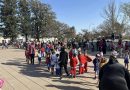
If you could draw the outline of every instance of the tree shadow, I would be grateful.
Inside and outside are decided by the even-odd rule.
[[[22,68],[24,69],[20,70],[21,73],[25,75],[27,75],[33,77],[43,77],[50,78],[52,75],[47,71],[49,70],[44,69],[37,64],[38,65],[28,65]]]
[[[0,63],[4,65],[8,65],[19,66],[27,66],[25,65],[20,63],[20,62],[12,60],[8,60],[10,61],[5,63]]]
[[[96,86],[96,83],[93,83],[86,81],[83,82],[79,81],[66,80],[51,80],[54,82],[59,82],[65,84],[79,84],[85,86],[83,85],[92,86]]]
[[[40,64],[33,64],[35,65],[29,64],[27,64],[26,61],[21,62],[21,60],[18,61],[19,57],[16,61],[16,59],[12,60],[8,60],[6,63],[2,63],[0,64],[11,66],[18,66],[16,67],[21,68],[20,73],[21,73],[28,76],[37,77],[45,77],[50,78],[48,77],[52,76],[48,71],[47,69],[43,69],[45,68],[41,66],[38,65]]]
[[[77,78],[87,78],[94,79],[94,77],[92,76],[83,76],[79,75],[81,76],[77,76]]]
[[[89,89],[83,88],[76,86],[66,86],[58,85],[60,86],[50,85],[45,85],[48,87],[55,87],[61,90],[95,90],[93,89]]]
[[[77,81],[71,80],[62,80],[55,78],[56,76],[50,74],[50,71],[49,73],[45,64],[43,65],[45,66],[40,66],[37,64],[31,65],[33,64],[28,64],[24,61],[23,60],[25,59],[20,58],[16,58],[13,60],[9,60],[5,63],[1,63],[4,65],[13,66],[18,66],[16,67],[20,68],[20,72],[18,73],[22,74],[32,77],[41,77],[50,78],[52,79],[53,83],[58,82],[65,84],[78,84],[76,85],[80,84],[84,85],[93,86],[95,87],[96,85],[95,83],[87,82],[88,81],[81,82],[82,80]],[[62,90],[68,90],[66,89],[71,90],[75,90],[73,89],[82,90],[92,90],[94,89],[89,89],[81,88],[77,86],[72,86],[68,85],[70,86],[65,85],[67,86],[63,86],[53,85],[55,86],[51,85],[46,86],[49,87],[55,87]],[[82,76],[79,78],[90,78],[92,77],[88,77]],[[54,76],[54,79],[51,78],[53,78]],[[66,76],[65,78],[67,78]]]
[[[94,66],[92,65],[88,65],[89,68],[94,68]]]

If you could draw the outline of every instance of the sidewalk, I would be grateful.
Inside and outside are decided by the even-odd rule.
[[[46,66],[44,65],[40,67],[39,68],[37,57],[35,60],[35,65],[27,65],[26,61],[25,60],[24,54],[24,50],[16,49],[8,49],[4,50],[0,49],[0,79],[4,79],[5,81],[4,85],[2,89],[3,90],[76,90],[98,90],[97,85],[97,80],[93,79],[94,77],[93,65],[91,61],[88,65],[89,66],[88,70],[88,73],[86,73],[82,75],[77,75],[76,79],[66,78],[68,77],[63,78],[63,80],[60,80],[59,77],[52,76],[47,70]],[[119,59],[120,63],[124,64],[122,59]],[[94,58],[93,56],[90,57]]]
[[[16,49],[0,49],[0,72],[0,78],[5,80],[4,86],[3,86],[2,90],[75,90],[73,89],[82,90],[98,90],[96,86],[97,86],[96,82],[98,81],[94,79],[93,80],[94,75],[92,67],[92,63],[89,64],[89,73],[87,73],[83,75],[77,76],[77,78],[75,79],[68,78],[66,77],[62,79],[64,80],[60,80],[59,77],[51,76],[52,75],[48,72],[46,67],[44,66],[39,67],[38,65],[38,61],[36,59],[35,61],[35,65],[27,65],[25,61],[24,52],[24,50]]]

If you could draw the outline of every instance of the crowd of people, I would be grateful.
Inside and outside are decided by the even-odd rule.
[[[8,49],[8,43],[7,42],[3,40],[2,45],[2,49]]]
[[[69,45],[69,50],[65,44],[61,42],[54,42],[40,43],[40,41],[37,45],[36,43],[32,41],[32,42],[25,44],[27,45],[26,48],[25,52],[26,60],[29,65],[30,62],[33,66],[34,62],[34,59],[36,56],[40,66],[43,64],[42,61],[44,59],[46,65],[49,73],[50,72],[53,75],[59,76],[61,80],[63,77],[63,69],[65,70],[66,76],[74,78],[76,78],[76,75],[79,74],[79,75],[88,72],[88,62],[93,62],[94,68],[93,68],[95,72],[94,78],[96,79],[98,76],[99,89],[102,90],[130,90],[130,75],[128,70],[129,60],[129,49],[127,45],[128,42],[125,42],[125,49],[123,47],[123,42],[121,47],[125,50],[124,58],[125,67],[122,65],[118,63],[117,56],[120,55],[120,50],[118,51],[119,53],[117,53],[118,48],[113,48],[112,50],[110,49],[112,52],[108,61],[104,56],[104,51],[105,51],[103,46],[107,46],[108,45],[104,45],[105,41],[106,40],[100,40],[104,42],[100,47],[100,43],[97,50],[99,50],[98,54],[97,52],[96,54],[94,59],[93,59],[87,54],[86,50],[90,47],[88,46],[86,46],[87,49],[83,48],[85,47],[78,46],[77,48],[77,44],[76,42],[72,42],[71,44],[71,48]],[[117,87],[116,82],[118,82],[118,80],[121,81],[121,88],[126,88],[124,89],[119,89],[119,87]],[[120,47],[121,41],[119,40],[116,47]],[[110,88],[109,84],[110,82],[114,82],[111,84],[116,85]],[[115,79],[113,78],[115,75]],[[90,44],[85,44],[88,45]],[[106,49],[108,49],[107,47]]]
[[[93,78],[98,80],[97,84],[99,85],[99,90],[130,90],[130,74],[128,70],[129,68],[130,43],[128,41],[124,42],[120,39],[116,44],[114,41],[106,41],[105,39],[101,39],[96,42],[96,43],[92,41],[90,43],[89,41],[79,42],[74,41],[65,43],[59,41],[49,42],[49,41],[45,43],[46,42],[38,42],[32,41],[23,43],[22,46],[19,42],[18,46],[15,44],[17,48],[21,48],[19,47],[25,48],[25,52],[26,60],[27,63],[33,65],[35,64],[35,60],[37,60],[40,67],[45,66],[42,64],[45,64],[50,74],[58,76],[61,80],[62,79],[64,75],[64,70],[65,72],[67,77],[76,78],[77,75],[80,75],[88,72],[88,63],[91,62],[93,63],[94,76]],[[97,51],[95,55],[95,58],[93,59],[89,56],[88,51],[95,52],[93,51]],[[125,58],[124,59],[124,65],[122,65],[118,63],[118,59],[117,57]],[[109,57],[108,61],[104,55],[108,52],[110,53]],[[4,43],[4,47],[7,47],[7,45],[8,44]]]
[[[45,62],[48,68],[48,71],[52,73],[50,74],[54,74],[55,73],[58,77],[59,75],[61,79],[63,75],[63,67],[65,71],[67,76],[71,76],[70,75],[75,78],[76,76],[76,68],[78,64],[79,66],[79,74],[84,74],[82,73],[87,72],[87,62],[93,61],[92,60],[87,54],[83,53],[81,49],[76,49],[76,47],[73,43],[73,48],[69,50],[70,49],[66,49],[63,43],[59,42],[55,43],[51,43],[51,42],[41,44],[40,42],[37,46],[34,42],[30,42],[32,43],[28,43],[25,51],[26,60],[29,65],[29,61],[32,64],[34,64],[34,59],[36,56],[40,66],[43,63],[41,62],[44,57],[45,61]],[[68,70],[68,62],[70,63],[69,65],[71,69],[70,70],[69,72]]]

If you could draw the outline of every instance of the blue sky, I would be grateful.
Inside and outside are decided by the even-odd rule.
[[[68,24],[70,26],[75,26],[77,32],[80,32],[81,29],[87,29],[85,28],[92,29],[90,28],[95,27],[101,23],[105,19],[101,16],[103,15],[103,10],[106,6],[107,8],[108,3],[110,3],[110,1],[114,1],[114,0],[39,0],[45,3],[47,3],[51,5],[52,9],[56,14],[57,20],[59,20],[61,22]],[[130,2],[130,0],[115,0],[115,2],[116,5],[118,6],[123,3],[126,2]]]

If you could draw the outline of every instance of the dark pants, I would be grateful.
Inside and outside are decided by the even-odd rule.
[[[102,47],[99,47],[99,51],[102,52]]]
[[[63,66],[66,73],[68,77],[69,74],[67,68],[67,64],[63,64],[65,65],[60,65],[60,69],[61,67],[60,71],[60,75],[62,78],[63,72]]]
[[[34,64],[34,60],[35,54],[31,54],[30,57],[31,55],[31,64]]]
[[[56,74],[57,76],[60,75],[60,68],[56,68]]]
[[[104,46],[103,50],[103,54],[106,54],[106,48]]]
[[[41,57],[38,57],[39,65],[41,64]]]

